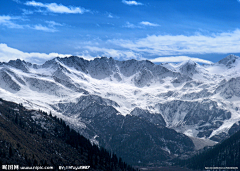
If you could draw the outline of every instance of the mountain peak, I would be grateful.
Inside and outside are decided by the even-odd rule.
[[[43,68],[47,68],[54,65],[54,66],[57,65],[58,61],[57,63],[58,59],[57,58],[53,58],[53,59],[46,61],[42,66]]]
[[[190,59],[188,60],[182,63],[184,63],[184,65],[196,65],[196,61],[195,63],[194,61]]]
[[[188,74],[192,75],[198,72],[197,69],[197,63],[191,60],[187,60],[189,61],[185,61],[181,63],[179,67],[179,71],[185,75],[190,75]]]
[[[239,60],[239,57],[232,54],[230,55],[229,55],[223,59],[216,63],[221,64],[222,64],[230,68],[233,67],[237,60]]]
[[[10,64],[26,64],[26,62],[25,61],[20,59],[15,59],[17,60],[11,60],[7,63]]]
[[[11,60],[6,64],[9,65],[15,68],[22,70],[24,72],[28,72],[28,68],[27,65],[31,63],[24,62],[26,61],[19,59],[15,59],[17,60]]]

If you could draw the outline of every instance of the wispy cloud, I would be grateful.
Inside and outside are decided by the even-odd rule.
[[[145,26],[155,27],[159,26],[161,26],[155,23],[151,23],[147,21],[143,21],[137,24],[135,24],[128,22],[126,22],[123,26],[123,27],[130,28],[145,28]]]
[[[108,16],[108,18],[113,18],[113,15],[109,13]]]
[[[138,26],[133,24],[129,22],[126,22],[125,26],[124,24],[123,27],[130,28],[138,28]]]
[[[53,27],[42,26],[41,24],[37,24],[39,25],[35,25],[31,27],[32,29],[41,31],[50,32],[55,32],[58,30]]]
[[[45,21],[48,25],[52,27],[57,26],[63,26],[63,24],[55,22],[56,21]]]
[[[34,12],[29,10],[23,9],[22,8],[23,13],[21,14],[25,15],[29,15],[34,13]]]
[[[64,14],[62,13],[71,14],[82,14],[86,12],[88,12],[90,11],[86,9],[81,7],[67,6],[61,5],[63,4],[49,3],[44,3],[33,1],[27,1],[24,5],[37,7],[44,8],[49,12],[55,13],[59,13]]]
[[[22,19],[19,17],[6,16],[2,15],[4,16],[0,16],[0,25],[6,26],[8,28],[15,28],[22,29],[23,27],[24,26],[15,23],[15,19],[16,20]]]
[[[133,59],[141,60],[145,60],[148,58],[145,58],[139,53],[129,50],[120,50],[108,48],[104,48],[93,46],[86,46],[83,48],[88,49],[79,54],[79,55],[84,57],[88,59],[93,59],[96,57],[100,57],[104,56],[108,57],[112,57],[116,59],[126,60]],[[152,59],[147,59],[150,60],[152,62],[159,62],[163,63],[172,62],[181,62],[189,60],[191,60],[200,63],[210,64],[214,63],[212,62],[211,61],[193,57],[185,56],[170,56],[168,57],[160,57]]]
[[[144,38],[132,40],[124,39],[110,39],[106,41],[97,44],[98,40],[91,42],[86,46],[81,46],[81,51],[87,50],[86,51],[85,55],[97,57],[102,56],[113,57],[119,59],[132,59],[130,58],[139,59],[148,59],[152,58],[152,62],[179,62],[191,59],[196,62],[209,64],[212,62],[210,61],[194,57],[189,57],[192,56],[206,54],[221,54],[236,53],[240,53],[240,30],[236,29],[235,31],[229,32],[218,33],[205,35],[200,34],[188,35],[150,35]]]
[[[132,1],[122,0],[122,4],[123,3],[127,5],[142,5],[144,4],[136,1]]]
[[[54,22],[55,21],[46,21],[47,25],[45,24],[46,25],[39,24],[35,25],[23,24],[19,24],[15,22],[18,20],[24,20],[24,19],[20,17],[6,16],[0,16],[0,25],[2,25],[8,28],[15,29],[31,29],[41,31],[50,32],[54,32],[59,31],[56,28],[56,26],[63,26],[62,24]]]
[[[84,48],[88,50],[81,54],[83,56],[92,56],[95,55],[95,56],[93,57],[100,57],[104,56],[108,57],[112,57],[116,59],[134,59],[143,59],[141,55],[130,50],[121,50],[110,48],[105,48],[93,46],[85,46]]]
[[[146,26],[152,26],[156,27],[157,26],[161,26],[155,23],[152,23],[147,21],[143,21],[139,23]]]
[[[57,57],[61,57],[72,56],[68,54],[48,53],[50,54],[42,53],[31,53],[23,52],[17,49],[13,48],[10,47],[5,44],[0,43],[0,61],[3,62],[8,62],[10,60],[20,59],[25,60],[29,62],[35,62],[39,61],[44,62],[46,60],[53,59],[51,58]]]
[[[189,35],[150,35],[145,38],[134,40],[124,40],[120,39],[114,40],[109,40],[109,44],[110,43],[120,46],[122,48],[131,50],[135,52],[143,53],[162,56],[167,55],[171,55],[194,54],[198,54],[221,53],[240,53],[240,30],[236,29],[235,31],[231,32],[226,32],[208,35],[203,35],[199,34],[193,35],[187,36]]]
[[[42,25],[43,24],[31,25],[33,26],[28,26],[28,28],[40,31],[49,32],[55,32],[59,31],[56,27],[56,26],[60,27],[58,26],[63,26],[63,24],[58,23],[54,21],[45,21],[46,24]]]
[[[161,62],[165,63],[170,62],[180,62],[190,60],[201,63],[211,64],[214,62],[211,62],[211,61],[198,58],[186,56],[170,56],[168,57],[160,57],[153,59],[148,59],[152,62]]]
[[[109,18],[117,18],[118,20],[119,16],[117,16],[109,12],[106,12],[105,15]]]

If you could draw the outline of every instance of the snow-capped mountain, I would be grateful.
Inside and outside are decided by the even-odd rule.
[[[227,56],[227,57],[223,59],[218,62],[217,63],[217,64],[221,64],[224,65],[229,68],[236,66],[239,62],[239,57],[238,57],[234,55],[231,55]]]
[[[109,141],[102,132],[106,131],[104,126],[96,126],[96,118],[102,117],[101,123],[119,121],[119,116],[124,117],[128,116],[138,118],[156,127],[162,127],[175,130],[181,134],[184,134],[193,138],[210,139],[216,141],[220,141],[228,136],[232,126],[238,124],[240,120],[239,105],[240,107],[240,60],[237,56],[231,55],[212,65],[201,65],[190,60],[179,64],[165,64],[157,65],[147,60],[139,61],[135,60],[119,61],[109,58],[104,57],[95,59],[90,61],[75,56],[63,58],[55,58],[45,62],[42,66],[19,60],[0,63],[0,98],[19,103],[30,109],[40,109],[47,112],[51,112],[71,124],[73,127],[96,143],[100,142],[99,136],[102,136],[106,146]],[[176,151],[170,149],[166,143],[161,148],[170,153],[178,155]],[[112,129],[119,129],[124,126],[124,122],[118,127],[118,123],[111,125]],[[124,140],[125,134],[120,136]],[[111,121],[107,119],[111,117]],[[134,119],[131,118],[132,123]]]

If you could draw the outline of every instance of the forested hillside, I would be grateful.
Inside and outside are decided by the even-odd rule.
[[[124,162],[114,154],[107,151],[103,148],[99,148],[97,145],[92,145],[90,141],[66,125],[64,121],[46,113],[41,111],[27,110],[20,104],[5,101],[0,98],[0,165],[13,164],[17,164],[21,166],[54,166],[55,171],[60,166],[90,166],[90,170],[135,170]]]
[[[185,166],[193,169],[197,169],[204,170],[206,166],[207,167],[239,167],[236,170],[240,169],[240,131],[238,131],[238,132],[234,134],[229,138],[218,144],[202,152],[187,160],[183,160],[178,163],[182,166]],[[231,169],[234,170],[236,169]]]

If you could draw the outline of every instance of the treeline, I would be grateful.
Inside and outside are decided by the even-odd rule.
[[[180,160],[175,163],[178,165],[185,166],[189,168],[195,169],[204,170],[205,167],[238,167],[239,170],[240,168],[240,131],[239,131],[233,135],[229,138],[218,144],[198,154],[197,154],[191,158],[186,160]]]

